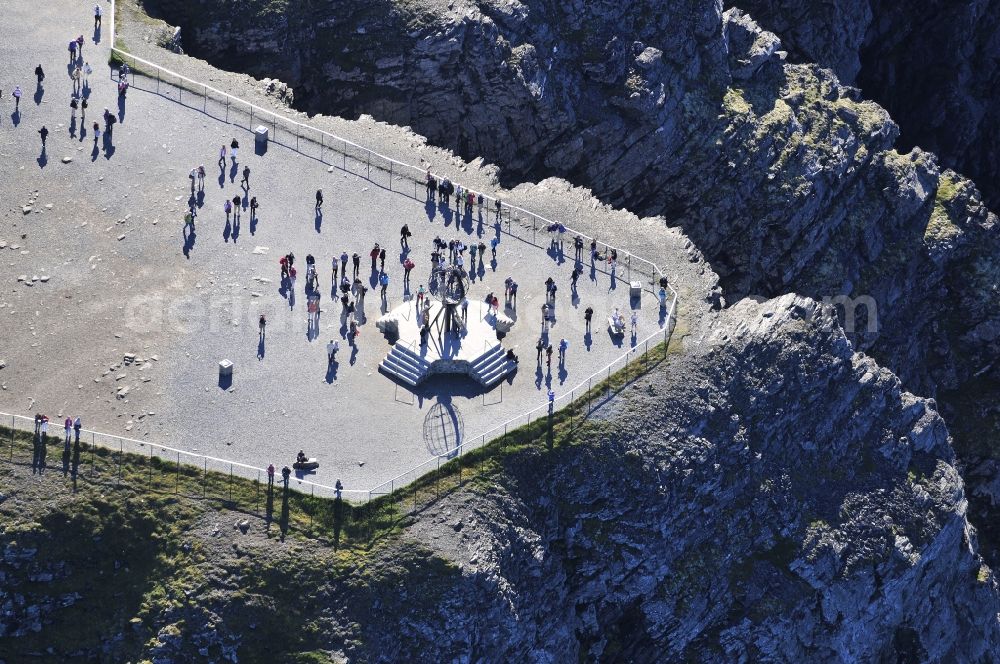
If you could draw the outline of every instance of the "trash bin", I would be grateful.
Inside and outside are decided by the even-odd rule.
[[[640,298],[641,294],[642,285],[640,281],[631,281],[630,284],[630,298]]]
[[[224,378],[227,377],[231,378],[233,374],[233,363],[227,359],[225,359],[219,362],[219,370],[220,378]]]
[[[260,125],[254,130],[255,140],[255,150],[256,154],[261,155],[266,152],[269,138],[269,131],[266,126]]]

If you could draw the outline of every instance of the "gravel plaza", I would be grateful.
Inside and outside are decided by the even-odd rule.
[[[82,414],[86,427],[261,467],[289,465],[300,449],[321,463],[311,480],[358,489],[372,487],[546,401],[549,390],[559,396],[653,334],[650,345],[662,340],[666,319],[650,278],[636,274],[620,255],[615,275],[610,274],[605,246],[592,262],[589,242],[582,248],[577,289],[570,288],[575,261],[574,235],[497,220],[489,200],[467,212],[426,197],[421,183],[387,189],[388,178],[327,150],[316,158],[272,142],[258,155],[250,131],[192,107],[189,94],[140,76],[122,100],[106,67],[108,37],[84,51],[96,70],[83,94],[90,100],[89,124],[106,105],[120,117],[111,143],[97,144],[70,121],[63,35],[89,28],[89,13],[60,0],[28,17],[25,5],[11,8],[24,33],[0,44],[2,79],[28,81],[38,58],[49,75],[39,104],[23,98],[16,125],[5,105],[0,137],[7,173],[0,188],[5,200],[0,252],[0,330],[3,340],[0,409],[19,414]],[[517,370],[488,388],[462,375],[432,375],[415,387],[378,370],[392,346],[375,324],[383,314],[410,305],[421,285],[429,285],[434,238],[487,247],[472,265],[466,252],[472,315],[479,316],[488,293],[500,298],[500,313],[512,323],[501,345],[518,356]],[[359,278],[368,291],[356,314],[359,335],[349,344],[347,319],[332,280],[331,263],[343,254],[360,256]],[[568,342],[565,361],[536,361],[548,277],[557,285],[549,343]],[[436,403],[460,414],[462,436],[426,436],[424,422]],[[316,257],[318,311],[310,315],[304,284],[307,254]],[[384,301],[368,254],[376,242],[386,249],[387,296]],[[278,259],[291,251],[299,274],[294,284],[282,283]],[[607,317],[618,308],[627,322],[624,335],[610,334]],[[519,284],[516,307],[506,301],[504,280],[511,277]],[[203,164],[208,172],[203,189],[189,180],[189,170]],[[219,162],[219,150],[237,138],[239,157]],[[43,123],[51,131],[43,163],[37,131]],[[223,203],[240,195],[239,220],[223,211]],[[193,232],[182,222],[190,198],[197,211]],[[332,339],[340,344],[336,363],[329,365],[325,348]],[[218,376],[222,359],[233,363],[232,382]],[[402,262],[408,257],[415,263],[406,289]],[[400,247],[400,227],[411,230],[408,252]],[[640,297],[630,297],[630,279],[644,282]],[[260,203],[255,220],[244,206],[252,196]],[[594,309],[591,332],[585,330],[584,310]],[[77,14],[79,27],[64,28],[64,17]],[[258,333],[259,315],[266,314],[266,337]],[[250,167],[249,187],[240,186],[244,167]],[[315,191],[325,196],[320,214],[315,207]],[[495,261],[488,247],[498,237]]]

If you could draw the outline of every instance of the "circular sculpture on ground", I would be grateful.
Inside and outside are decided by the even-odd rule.
[[[431,408],[425,418],[423,425],[423,435],[426,446],[433,454],[442,455],[454,450],[460,445],[464,437],[464,421],[458,408],[449,402],[437,402]]]

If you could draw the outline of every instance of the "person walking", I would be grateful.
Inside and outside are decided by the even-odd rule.
[[[89,86],[89,76],[93,71],[92,67],[89,64],[89,62],[85,62],[83,69],[84,84]]]
[[[100,5],[95,4],[94,9],[94,28],[95,30],[99,29],[102,25],[102,16],[103,12]]]
[[[322,189],[317,189],[315,196],[315,210],[320,211],[322,207],[324,199],[323,196]]]
[[[227,147],[223,144],[220,149],[219,156],[218,164],[223,170],[225,167],[227,152]]]
[[[195,214],[194,210],[195,210],[194,206],[191,206],[184,216],[184,221],[185,229],[189,226],[194,227]]]
[[[631,331],[633,337],[637,334],[638,316],[636,311],[633,311],[631,315]]]
[[[99,123],[94,122],[92,126],[92,130],[94,138],[94,146],[96,150],[96,148],[101,134],[100,129]]]
[[[409,250],[408,242],[408,238],[412,235],[408,227],[405,223],[400,230],[400,244],[402,249]]]
[[[416,301],[416,305],[419,312],[421,304],[425,297],[426,291],[424,285],[420,284],[418,288]]]
[[[550,374],[551,372],[551,363],[553,352],[553,347],[551,344],[547,344],[545,348],[547,369]]]
[[[42,146],[44,151],[48,134],[49,134],[49,130],[43,125],[38,132],[41,138]]]
[[[381,272],[379,277],[379,281],[381,288],[381,296],[384,301],[386,298],[386,293],[389,282],[389,277],[387,273]]]
[[[37,85],[40,87],[45,77],[45,76],[41,63],[35,68],[34,72],[37,81]]]
[[[415,263],[411,259],[407,258],[403,263],[404,271],[404,277],[403,281],[405,286],[409,287],[410,274],[414,267],[415,267]]]
[[[371,271],[374,272],[376,271],[376,264],[380,251],[380,247],[378,243],[375,243],[374,248],[370,251],[371,267]]]
[[[259,317],[259,338],[266,338],[266,325],[267,323],[266,318],[266,314],[261,313]]]
[[[579,277],[582,272],[579,265],[575,265],[571,275],[571,288],[574,293],[577,289],[577,282]]]
[[[241,207],[241,199],[239,195],[237,195],[232,199],[234,210],[234,221],[238,222],[240,217]]]
[[[539,338],[536,344],[536,358],[537,366],[541,367],[543,353],[545,349],[545,343],[542,337]]]
[[[248,191],[249,189],[249,185],[250,169],[248,165],[245,165],[242,174],[242,179],[241,183],[244,189]]]
[[[517,295],[518,285],[516,281],[512,281],[510,289],[510,300],[512,308],[516,309],[517,303]]]
[[[560,366],[564,366],[566,358],[566,352],[568,348],[569,342],[564,338],[562,338],[559,343],[559,362]]]
[[[467,297],[463,296],[461,304],[461,311],[462,317],[464,322],[467,322],[468,318],[468,311],[469,303]]]
[[[88,102],[85,97],[80,100],[81,118],[81,123],[85,122],[86,118],[86,111],[88,107]]]
[[[206,176],[206,170],[204,165],[199,165],[197,171],[198,187],[200,191],[204,191],[204,188]]]
[[[585,310],[584,314],[585,320],[585,330],[588,335],[591,331],[591,323],[594,311],[592,307],[588,306]]]
[[[70,102],[71,112],[71,121],[75,122],[77,109],[78,109],[78,102],[76,97],[72,97]]]
[[[191,186],[191,194],[194,195],[195,191],[197,176],[197,168],[193,167],[189,173],[189,178]]]
[[[251,222],[256,221],[256,211],[258,207],[258,203],[255,196],[251,197],[249,205]]]
[[[356,252],[352,254],[353,276],[355,279],[358,277],[360,269],[360,255]],[[345,271],[346,269],[346,252],[342,257],[345,264]],[[374,268],[374,260],[373,262],[373,270]]]
[[[19,109],[19,102],[22,95],[22,92],[19,86],[16,85],[13,90],[12,95],[15,99],[15,113],[17,113]]]
[[[274,480],[275,468],[273,464],[269,464],[266,471],[267,473],[267,480],[269,488],[273,486]]]
[[[71,442],[72,418],[67,416],[64,422],[64,444],[67,450]]]
[[[232,162],[234,165],[237,163],[238,157],[239,144],[236,138],[232,138],[230,145],[230,155]]]
[[[379,252],[380,270],[383,271],[385,270],[386,251],[385,248],[381,248]]]
[[[224,210],[226,215],[227,223],[228,224],[230,220],[230,216],[232,212],[232,201],[226,199],[224,203]]]
[[[84,37],[81,33],[76,39],[78,51],[80,59],[84,58],[83,57],[83,49],[85,41]]]
[[[69,55],[69,62],[71,63],[75,61],[77,56],[77,43],[75,39],[69,41],[68,47]]]

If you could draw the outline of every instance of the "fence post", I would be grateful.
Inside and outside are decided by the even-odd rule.
[[[94,460],[95,454],[96,440],[95,438],[96,434],[92,431],[91,460],[91,476],[93,477],[95,474],[95,458]]]
[[[346,151],[347,147],[346,145],[346,141],[343,141],[344,145],[344,148],[342,153],[343,161],[343,170],[347,171],[346,166]]]
[[[178,452],[177,455],[176,478],[175,487],[175,494],[179,494],[179,487],[180,465],[180,452]]]
[[[13,460],[13,453],[15,437],[15,417],[13,414],[11,417],[12,419],[10,441],[10,464]]]
[[[367,175],[366,178],[370,180],[370,152],[366,152],[366,171]]]
[[[207,114],[207,86],[203,86],[203,95],[204,93],[203,102],[203,113]]]
[[[147,487],[148,491],[151,487],[152,460],[152,446],[150,443],[149,448],[149,459],[148,470]]]
[[[299,152],[299,143],[300,129],[297,124],[296,127],[296,152]]]
[[[249,124],[251,132],[253,131],[253,112],[254,108],[251,104],[250,111],[250,117]]]
[[[592,375],[588,380],[588,408],[587,413],[589,418],[591,411],[593,397],[592,388]]]
[[[435,487],[436,497],[440,497],[439,485],[440,475],[440,455],[437,458],[437,471],[435,475]]]
[[[260,484],[260,472],[258,469],[258,473],[257,480],[255,486],[255,513],[259,513]]]
[[[181,81],[179,79],[178,83],[179,97],[179,103],[182,104],[182,96],[183,86]]]
[[[160,75],[160,71],[157,67],[157,84],[156,93],[159,94]]]
[[[392,191],[393,167],[393,162],[390,161],[389,186],[389,190]]]
[[[229,503],[232,503],[232,490],[233,470],[233,466],[231,463],[230,471],[228,491],[229,495]]]
[[[204,461],[203,484],[203,500],[206,496],[207,474],[207,457],[204,457]]]
[[[311,508],[309,512],[310,520],[310,530],[313,525],[313,512],[315,509],[315,504],[313,500],[311,503]],[[311,485],[311,497],[314,498],[315,485]]]
[[[322,132],[320,132],[321,136],[321,152],[320,161],[324,163],[325,139],[325,134]]]
[[[120,439],[120,451],[118,463],[118,485],[120,485],[122,476],[122,470],[124,458],[123,451],[123,441],[124,440]]]
[[[230,102],[228,95],[226,98],[226,113],[225,122],[228,123],[228,119]]]

